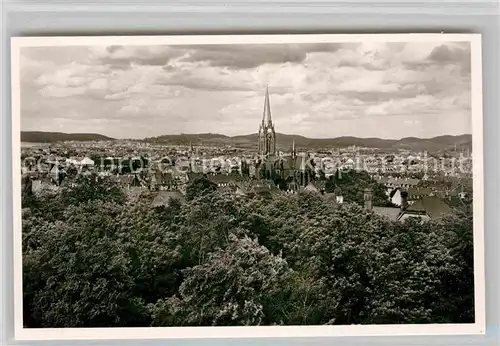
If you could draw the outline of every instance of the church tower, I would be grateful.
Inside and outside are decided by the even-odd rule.
[[[276,151],[276,136],[274,126],[272,122],[268,88],[266,86],[266,91],[265,95],[263,116],[262,121],[260,125],[258,136],[258,144],[259,154],[262,156],[266,156],[275,155]]]

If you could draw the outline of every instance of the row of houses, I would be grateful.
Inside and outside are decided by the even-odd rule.
[[[199,178],[204,177],[216,185],[219,190],[242,198],[275,193],[295,193],[300,190],[320,194],[334,202],[340,204],[344,203],[342,192],[338,187],[334,192],[326,193],[326,181],[312,181],[298,190],[290,191],[281,191],[272,180],[261,180],[244,177],[238,174],[206,174],[194,172],[163,172],[157,171],[149,174],[113,175],[109,178],[122,186],[127,192],[130,198],[134,199],[146,190],[155,191],[155,196],[152,203],[152,207],[168,206],[173,199],[183,202],[186,184]],[[384,207],[372,206],[371,191],[365,191],[365,208],[392,220],[403,220],[408,217],[418,217],[424,220],[437,219],[453,211],[443,200],[443,196],[436,187],[430,186],[425,187],[419,186],[419,179],[404,179],[380,179],[390,192],[388,198],[394,207]],[[60,178],[60,172],[53,168],[49,174],[32,178],[29,186],[35,194],[44,191],[57,192],[58,188],[64,184]],[[458,195],[461,199],[466,197],[466,192],[459,192]],[[28,185],[24,182],[24,188]]]
[[[407,191],[402,190],[398,187],[397,192],[400,199],[390,207],[373,206],[371,201],[372,195],[371,190],[367,189],[364,194],[365,198],[364,208],[394,221],[403,221],[408,218],[418,218],[423,221],[434,220],[439,220],[450,215],[454,214],[454,210],[439,197],[432,194],[422,194],[412,187],[414,194],[410,195]]]

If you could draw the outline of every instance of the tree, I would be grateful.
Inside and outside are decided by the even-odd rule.
[[[241,175],[244,176],[249,176],[250,174],[250,169],[249,165],[246,161],[242,161],[241,164]]]
[[[267,179],[269,178],[269,174],[268,172],[265,164],[261,164],[259,170],[259,178],[262,179]]]
[[[186,187],[186,200],[192,200],[196,198],[216,191],[217,187],[216,185],[204,177],[196,179],[190,184]]]
[[[326,175],[323,169],[320,169],[318,172],[319,179],[320,181],[324,181],[327,180]]]
[[[452,259],[450,264],[456,266],[456,270],[452,273],[448,273],[441,278],[444,283],[441,296],[442,298],[440,307],[438,313],[445,316],[447,321],[453,321],[456,323],[470,323],[474,322],[474,264],[473,238],[473,220],[472,216],[466,214],[447,218],[445,222],[441,224],[439,231],[447,237],[443,240],[450,252]]]
[[[24,235],[23,245],[24,259],[23,257],[24,292],[26,304],[25,315],[32,326],[47,327],[96,327],[144,325],[147,321],[147,314],[142,299],[133,295],[134,279],[130,274],[130,259],[127,253],[127,247],[121,240],[116,221],[117,217],[122,213],[124,207],[109,202],[94,201],[68,207],[64,214],[64,221],[43,222],[36,225],[30,224]]]
[[[102,177],[95,174],[88,175],[79,175],[74,184],[69,184],[63,188],[60,197],[63,204],[72,205],[76,205],[80,203],[86,203],[92,201],[107,201],[119,203],[124,203],[125,199],[125,194],[119,186],[111,182],[108,177]]]
[[[116,221],[119,226],[122,242],[130,258],[130,274],[134,279],[134,296],[141,297],[146,304],[153,303],[166,295],[172,295],[176,293],[182,279],[180,271],[183,267],[181,252],[177,235],[181,205],[172,203],[169,207],[161,208],[150,208],[151,196],[142,196],[132,208],[129,207],[127,212],[120,215]]]
[[[178,307],[168,307],[172,311],[181,311],[183,315],[182,325],[203,325],[208,326],[227,325],[260,325],[265,319],[264,306],[276,295],[280,293],[283,276],[289,271],[285,260],[277,256],[272,255],[267,249],[248,237],[239,238],[232,233],[228,246],[211,254],[205,263],[184,270],[185,278],[179,290],[180,296],[179,300],[171,301]],[[162,316],[161,310],[166,308],[164,302],[160,301],[154,308],[153,316]],[[165,314],[161,319],[154,319],[153,323],[157,325],[164,325]]]
[[[379,245],[379,259],[373,269],[373,277],[372,281],[378,289],[374,290],[365,319],[366,323],[450,323],[458,320],[450,316],[455,307],[447,306],[450,297],[442,295],[451,287],[447,282],[449,277],[456,277],[459,273],[459,267],[450,252],[447,239],[454,233],[447,230],[446,223],[427,222],[423,223],[410,218],[403,223],[394,225],[392,232]],[[465,305],[459,304],[459,309],[463,309]]]
[[[160,208],[150,207],[155,194],[145,193],[132,203],[123,203],[123,194],[118,185],[106,179],[83,176],[63,187],[60,194],[23,197],[23,264],[24,324],[29,327],[78,327],[216,325],[273,325],[407,323],[458,323],[474,321],[474,294],[472,217],[466,213],[436,221],[423,223],[410,219],[404,222],[392,222],[348,200],[340,205],[321,195],[302,191],[296,194],[274,193],[265,198],[255,197],[240,198],[220,190],[205,178],[196,180],[187,187],[187,201]],[[360,186],[373,186],[374,196],[379,187],[364,174],[346,172],[328,179],[329,189],[338,185],[356,198]]]

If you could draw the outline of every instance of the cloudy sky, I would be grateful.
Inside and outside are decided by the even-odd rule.
[[[220,133],[228,135],[256,133],[262,117],[265,87],[269,86],[272,115],[277,132],[320,138],[344,136],[399,138],[410,136],[431,137],[439,135],[471,133],[470,47],[468,43],[413,42],[409,43],[358,43],[275,45],[140,46],[44,47],[21,47],[21,122],[23,130],[98,133],[117,138],[138,138],[177,133]]]

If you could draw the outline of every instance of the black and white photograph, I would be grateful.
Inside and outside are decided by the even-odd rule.
[[[96,328],[119,328],[127,333],[161,330],[164,337],[204,335],[271,336],[308,336],[352,335],[377,334],[437,331],[484,332],[484,293],[482,131],[480,36],[466,34],[395,34],[387,35],[277,35],[17,38],[12,41],[14,183],[16,274],[16,328],[23,333],[78,331],[88,336]]]

